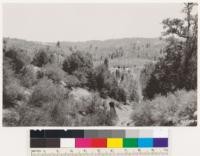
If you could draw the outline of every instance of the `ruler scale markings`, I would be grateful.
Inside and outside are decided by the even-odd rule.
[[[116,149],[109,150],[107,149],[103,149],[98,152],[94,149],[77,149],[73,151],[75,153],[72,153],[68,150],[64,149],[66,150],[61,149],[59,150],[56,149],[55,151],[51,150],[46,152],[43,151],[45,150],[38,151],[34,153],[32,153],[32,156],[36,156],[43,155],[47,156],[50,155],[55,155],[60,156],[65,155],[69,156],[70,155],[81,155],[79,156],[88,155],[95,155],[99,156],[104,154],[107,155],[115,155],[113,156],[119,155],[123,155],[127,156],[131,154],[132,155],[142,155],[140,156],[147,155],[161,155],[163,156],[168,154],[168,152],[164,149],[159,149],[154,150],[150,149],[134,150]]]

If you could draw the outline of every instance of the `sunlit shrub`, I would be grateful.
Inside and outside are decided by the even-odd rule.
[[[23,86],[29,88],[30,88],[36,84],[37,84],[39,77],[39,71],[40,73],[39,69],[41,69],[32,65],[27,65],[29,66],[25,66],[20,75],[20,79]]]
[[[28,102],[32,105],[40,107],[47,103],[47,104],[52,101],[56,99],[63,99],[65,95],[65,89],[58,85],[54,85],[52,81],[47,79],[48,78],[43,78],[45,79],[41,79],[35,87],[31,97],[30,98],[30,102]]]
[[[20,117],[19,112],[18,112],[13,108],[9,108],[11,109],[5,109],[2,111],[3,117],[3,125],[6,126],[14,126],[18,125],[18,124]]]
[[[176,126],[180,125],[184,126],[191,125],[196,125],[196,120],[195,113],[197,109],[197,98],[196,91],[190,91],[188,92],[183,90],[179,90],[181,91],[178,91],[173,94],[171,93],[166,96],[157,96],[156,98],[152,100],[148,100],[136,105],[133,110],[132,117],[132,119],[136,126]]]
[[[18,81],[14,79],[13,79],[12,83],[5,85],[4,84],[3,91],[3,106],[4,108],[8,107],[12,107],[16,105],[17,101],[19,101],[23,99],[24,97],[24,91],[23,87],[20,86]]]
[[[93,94],[89,97],[91,98],[83,98],[79,101],[78,101],[72,98],[70,100],[69,98],[68,105],[72,106],[71,107],[71,109],[74,114],[72,114],[76,117],[73,121],[73,124],[77,126],[93,126],[112,125],[112,118],[110,115],[110,114],[109,110],[105,109],[104,105],[103,107],[103,102],[101,98],[100,98],[98,94]]]

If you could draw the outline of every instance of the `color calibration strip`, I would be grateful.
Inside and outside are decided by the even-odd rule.
[[[153,148],[164,147],[168,147],[168,138],[73,138],[70,139],[62,138],[60,139],[31,139],[31,148],[77,148]]]
[[[147,130],[66,130],[68,131],[62,130],[40,130],[42,131],[36,130],[37,131],[31,130],[30,135],[30,147],[33,148],[168,148],[168,131],[164,129],[165,130],[151,130],[145,129]]]

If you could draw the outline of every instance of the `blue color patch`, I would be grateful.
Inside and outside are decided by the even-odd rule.
[[[153,138],[138,138],[138,147],[148,148],[152,148],[153,146]]]

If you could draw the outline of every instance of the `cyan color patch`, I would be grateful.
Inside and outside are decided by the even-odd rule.
[[[138,138],[138,147],[147,148],[152,148],[153,146],[153,138]]]

